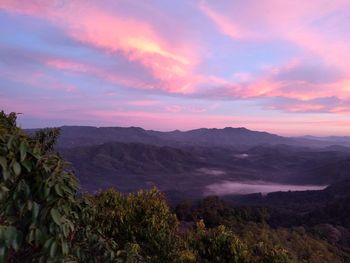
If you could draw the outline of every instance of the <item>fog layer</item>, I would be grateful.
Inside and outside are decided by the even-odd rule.
[[[223,181],[220,183],[212,184],[206,187],[205,195],[223,195],[240,194],[261,193],[265,194],[270,192],[285,191],[295,191],[316,190],[321,190],[327,187],[326,185],[294,185],[278,184],[259,181],[249,181],[245,182],[231,181]]]

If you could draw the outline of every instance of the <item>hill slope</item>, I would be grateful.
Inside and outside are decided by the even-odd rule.
[[[58,144],[59,147],[72,147],[105,143],[110,141],[127,142],[133,142],[158,145],[183,146],[189,145],[237,147],[242,146],[250,146],[264,144],[289,144],[294,145],[298,144],[296,139],[284,137],[264,132],[253,131],[243,128],[206,129],[205,128],[187,131],[177,131],[165,132],[155,131],[134,127],[104,127],[68,126],[63,126],[61,129],[61,135]]]

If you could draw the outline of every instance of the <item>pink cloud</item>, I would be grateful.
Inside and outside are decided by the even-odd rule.
[[[78,87],[72,84],[64,82],[57,78],[39,71],[29,72],[31,73],[25,72],[21,72],[20,77],[18,72],[6,71],[2,71],[0,74],[3,77],[14,82],[20,83],[32,86],[38,88],[48,90],[57,90],[62,91],[68,93],[76,93],[79,89]]]
[[[146,21],[141,21],[128,17],[124,17],[120,14],[116,15],[111,13],[107,10],[103,10],[91,3],[83,2],[66,2],[60,6],[53,3],[42,3],[38,1],[28,2],[22,5],[20,1],[5,1],[0,4],[0,8],[11,11],[42,17],[59,26],[65,30],[68,35],[78,41],[104,50],[107,52],[120,52],[131,61],[137,61],[145,66],[158,80],[160,84],[158,87],[170,92],[180,92],[187,93],[196,82],[192,75],[192,71],[196,62],[195,48],[191,47],[191,45],[179,46],[174,43],[170,43],[153,29]],[[73,65],[55,65],[76,70],[84,70],[84,68],[72,68]]]
[[[93,76],[114,84],[124,85],[129,86],[140,89],[151,89],[153,88],[152,84],[137,77],[137,76],[133,77],[129,75],[125,75],[121,73],[116,70],[110,70],[93,65],[79,62],[67,59],[57,58],[47,58],[43,60],[42,59],[42,63],[52,68],[60,70],[68,71],[81,74],[85,74],[89,76]]]
[[[132,76],[92,65],[62,58],[40,58],[41,63],[55,69],[93,76],[109,82],[139,89],[199,97],[218,99],[232,99],[275,98],[281,97],[298,100],[297,104],[284,107],[275,106],[271,108],[294,112],[320,111],[338,113],[348,112],[345,104],[350,97],[350,34],[335,35],[332,29],[336,27],[343,27],[347,22],[343,16],[329,16],[333,12],[339,12],[350,9],[350,3],[346,0],[319,0],[317,4],[307,1],[288,1],[270,0],[254,1],[254,4],[228,3],[223,9],[215,6],[216,2],[202,1],[198,3],[198,9],[217,27],[218,31],[230,37],[235,41],[263,42],[272,39],[287,41],[299,47],[301,51],[288,63],[264,69],[254,75],[249,72],[233,74],[233,79],[201,74],[198,65],[205,60],[198,46],[189,41],[184,45],[180,38],[177,42],[175,37],[169,38],[144,19],[132,17],[103,8],[96,3],[83,1],[66,1],[61,4],[57,2],[3,0],[0,4],[0,8],[6,11],[39,17],[62,28],[66,34],[76,41],[101,50],[107,54],[123,56],[130,61],[141,64],[154,79],[150,80],[142,79],[136,74]],[[325,65],[324,69],[320,68],[317,77],[325,76],[333,69],[341,75],[318,82],[301,73],[302,67],[310,59]],[[23,79],[26,83],[38,85],[39,82],[56,89],[72,92],[78,88],[47,76],[41,76],[31,79]],[[324,97],[336,97],[344,102],[340,105],[330,106],[313,101]],[[168,106],[166,111],[175,112],[192,111],[189,108],[184,109],[179,106]],[[145,106],[153,104],[146,101],[136,101],[129,104],[136,106]],[[314,22],[324,19],[324,27],[316,26]],[[193,112],[204,112],[206,109],[192,109]]]
[[[297,99],[303,102],[292,105],[279,105],[268,107],[271,109],[279,109],[284,111],[297,112],[329,112],[343,114],[349,112],[343,107],[331,108],[326,105],[314,104],[311,100],[321,97],[328,97],[332,96],[334,91],[331,87],[335,85],[339,85],[338,83],[324,84],[320,83],[314,84],[298,80],[284,81],[276,80],[276,76],[278,76],[282,73],[292,70],[301,64],[293,60],[291,63],[280,68],[275,67],[267,70],[264,78],[258,79],[251,79],[247,78],[247,81],[237,85],[224,88],[221,93],[217,89],[214,91],[216,96],[224,98],[234,96],[247,99],[259,97],[283,97]],[[92,65],[80,63],[70,60],[53,58],[55,59],[43,59],[44,64],[55,69],[63,70],[95,76],[113,83],[130,85],[140,88],[145,88],[142,82],[123,77]],[[68,92],[78,91],[78,89],[71,85],[62,83],[62,82],[40,72],[36,72],[31,78],[22,78],[22,82],[28,84],[44,88],[48,88],[62,90]],[[164,109],[168,112],[176,113],[184,111],[197,113],[206,112],[206,108],[184,107],[177,105],[172,106],[168,106]],[[159,104],[159,101],[149,100],[142,100],[140,101],[132,101],[127,104],[137,106],[147,106]],[[212,79],[208,78],[208,80],[219,85],[229,85],[229,83],[220,79]],[[12,73],[12,80],[19,81],[14,73]],[[348,82],[343,82],[344,87],[349,87]],[[197,90],[197,95],[200,96],[201,90]],[[299,91],[296,86],[301,86]],[[113,91],[112,96],[117,95]]]
[[[137,106],[143,107],[144,106],[150,106],[157,105],[161,103],[159,100],[134,100],[132,101],[128,101],[127,103],[128,105]]]
[[[173,113],[181,113],[179,112],[186,113],[184,112],[190,113],[194,113],[194,114],[198,113],[202,113],[207,112],[207,109],[203,107],[189,106],[171,105],[169,106],[165,106],[164,108],[166,112]]]
[[[244,98],[257,97],[276,97],[281,96],[306,100],[330,96],[335,96],[341,99],[350,99],[349,81],[350,77],[350,47],[348,43],[350,39],[350,34],[334,35],[334,28],[345,28],[348,23],[346,16],[330,16],[336,12],[341,13],[345,10],[350,10],[350,2],[345,0],[333,1],[320,0],[316,3],[308,1],[292,1],[262,0],[251,4],[247,3],[243,5],[235,2],[227,5],[219,11],[212,2],[202,2],[200,8],[217,27],[223,33],[229,36],[234,40],[257,41],[261,42],[273,39],[284,40],[295,44],[301,48],[300,54],[289,64],[276,67],[272,70],[267,70],[262,76],[247,80],[245,85],[234,85],[233,95]],[[287,71],[304,63],[306,54],[323,63],[331,68],[341,71],[344,75],[329,83],[313,83],[304,79],[296,80],[278,80],[274,77],[282,71]],[[324,73],[317,76],[323,78]]]
[[[330,110],[330,112],[340,114],[344,114],[349,115],[350,113],[350,105],[346,106],[343,106],[335,107]]]
[[[96,69],[86,64],[75,62],[67,59],[57,58],[49,58],[43,61],[43,63],[44,63],[48,66],[61,70],[67,70],[76,72],[80,72],[85,73],[91,71],[95,71]]]
[[[238,39],[247,38],[250,34],[245,30],[241,30],[241,27],[236,25],[235,23],[225,16],[223,16],[208,6],[205,2],[201,2],[199,6],[200,10],[202,10],[204,14],[206,14],[217,26],[220,31],[224,34],[234,39]]]
[[[284,105],[281,107],[271,106],[268,108],[273,109],[282,109],[286,111],[293,112],[320,112],[325,111],[325,107],[324,105],[308,103],[294,103],[296,104],[288,105]]]
[[[80,17],[77,22],[74,16],[71,22],[77,28],[68,33],[74,38],[80,41],[108,51],[109,52],[122,51],[125,56],[132,61],[138,61],[151,71],[154,76],[163,84],[163,88],[171,92],[185,92],[190,88],[189,83],[190,74],[192,64],[191,58],[186,56],[186,54],[181,54],[182,50],[177,50],[172,48],[145,23],[131,20],[126,18],[121,18],[107,14],[106,12],[95,10],[86,10],[86,16]],[[91,21],[91,17],[96,18]]]
[[[184,110],[185,109],[181,106],[177,105],[174,105],[170,106],[166,106],[165,109],[166,112],[174,113],[178,113]]]

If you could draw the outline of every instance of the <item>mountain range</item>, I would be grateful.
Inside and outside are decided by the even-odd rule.
[[[107,127],[63,126],[58,142],[57,149],[71,164],[82,184],[82,191],[88,191],[92,192],[111,187],[115,187],[123,192],[129,192],[144,188],[156,186],[166,193],[170,200],[179,200],[183,198],[196,199],[208,194],[208,186],[225,182],[252,182],[306,185],[326,185],[350,178],[350,149],[346,143],[348,137],[331,137],[323,138],[307,136],[301,137],[285,137],[265,132],[252,131],[245,128],[208,129],[204,128],[187,131],[179,131],[163,132],[143,129],[136,127]],[[36,130],[28,130],[30,134]]]
[[[180,146],[187,146],[191,145],[212,147],[213,146],[243,148],[264,144],[274,145],[279,144],[283,144],[295,146],[316,147],[325,147],[335,145],[346,146],[350,146],[350,137],[315,137],[311,136],[293,137],[285,137],[265,132],[253,131],[242,127],[238,128],[227,127],[222,129],[210,128],[212,129],[204,128],[186,131],[180,131],[178,130],[166,132],[147,130],[137,127],[102,127],[80,126],[62,126],[60,139],[57,146],[66,148],[80,146],[101,144],[112,141],[125,142],[132,142],[157,145]],[[33,132],[37,129],[27,130],[27,132]]]

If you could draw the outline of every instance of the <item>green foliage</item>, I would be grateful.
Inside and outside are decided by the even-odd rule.
[[[45,139],[45,143],[41,143],[24,135],[15,125],[15,118],[13,114],[6,116],[2,111],[0,123],[4,125],[0,131],[0,162],[1,166],[0,189],[1,204],[0,211],[2,237],[0,241],[3,245],[3,252],[0,257],[3,263],[6,259],[25,258],[31,258],[41,262],[53,262],[69,257],[69,247],[68,243],[74,230],[74,221],[77,215],[73,210],[75,203],[75,196],[78,185],[76,179],[67,169],[67,164],[56,154],[48,150],[46,145],[53,145],[57,136],[45,137],[45,131],[40,135]],[[12,242],[8,242],[8,236],[12,237]]]
[[[103,229],[103,233],[116,240],[121,244],[127,244],[123,249],[127,255],[129,247],[133,245],[135,251],[135,244],[140,247],[137,250],[139,256],[148,262],[170,262],[176,258],[178,249],[180,249],[180,240],[177,234],[178,222],[176,216],[172,214],[164,199],[164,195],[156,189],[148,191],[141,191],[135,194],[131,194],[124,196],[113,190],[106,191],[101,193],[95,197],[95,201],[99,216],[96,221],[99,226]]]
[[[191,232],[188,237],[190,246],[196,253],[198,258],[202,262],[208,262],[219,263],[224,262],[231,263],[243,263],[248,262],[248,253],[247,248],[244,243],[241,242],[237,236],[233,235],[234,234],[223,226],[211,229],[206,229],[203,221],[199,221],[196,226],[195,230]]]
[[[270,247],[264,243],[262,242],[257,243],[259,244],[254,245],[250,251],[251,251],[253,259],[252,262],[261,263],[291,263],[293,262],[290,257],[286,249],[275,247]]]
[[[343,262],[340,251],[326,242],[316,238],[307,233],[303,227],[301,227],[290,229],[283,228],[273,229],[266,224],[259,224],[251,222],[246,224],[242,224],[231,229],[242,239],[245,241],[248,246],[250,251],[258,258],[261,257],[260,253],[266,254],[262,258],[267,258],[265,261],[261,260],[261,262],[275,262],[268,259],[270,255],[275,257],[275,252],[278,252],[282,259],[287,255],[283,255],[288,251],[289,256],[293,262],[305,262],[316,263],[320,262],[329,263]],[[279,262],[289,262],[287,261],[276,261]],[[270,251],[267,254],[266,251]]]
[[[233,231],[222,225],[212,228],[207,229],[204,224],[203,220],[196,222],[195,229],[187,233],[186,238],[189,246],[196,256],[196,262],[200,262],[207,263],[211,262],[224,263],[292,263],[292,261],[286,250],[279,248],[267,245],[261,242],[254,245],[254,247],[251,247],[246,243],[237,235]]]
[[[18,132],[19,130],[16,125],[17,115],[17,114],[13,112],[7,115],[4,111],[1,111],[0,114],[0,134]]]
[[[93,200],[84,196],[77,198],[77,209],[78,219],[76,222],[76,230],[71,240],[72,250],[72,254],[75,259],[80,262],[116,262],[119,258],[120,252],[116,241],[109,237],[103,234],[103,228],[98,224],[99,212]]]
[[[328,243],[318,238],[307,232],[303,227],[293,228],[281,228],[275,229],[270,227],[266,222],[269,217],[266,209],[250,207],[233,207],[228,205],[222,200],[217,197],[208,197],[194,204],[188,202],[184,202],[178,205],[175,210],[179,218],[188,221],[195,221],[202,219],[205,224],[211,227],[216,227],[220,225],[224,225],[229,229],[245,243],[250,254],[252,262],[287,262],[291,259],[295,262],[343,262],[346,258],[345,253]],[[329,227],[320,229],[320,226],[315,232],[328,240],[332,240],[334,244],[341,236],[340,230],[330,231]]]
[[[77,198],[78,183],[75,177],[68,169],[67,163],[57,154],[52,150],[59,133],[58,129],[41,131],[31,138],[23,133],[16,125],[16,115],[12,113],[8,115],[1,111],[0,116],[0,165],[1,169],[0,178],[0,262],[33,262],[59,262],[80,259],[85,252],[75,246],[79,243],[78,237],[85,242],[90,241],[90,233],[81,236],[82,223],[86,215]],[[86,251],[90,251],[90,247],[86,247]]]
[[[187,201],[185,201],[177,205],[175,209],[177,215],[180,220],[191,221],[197,221],[203,219],[206,226],[213,227],[220,225],[224,225],[229,226],[250,221],[257,222],[266,222],[269,216],[265,208],[251,207],[233,207],[228,205],[222,200],[216,196],[209,196],[195,203],[191,203]]]

